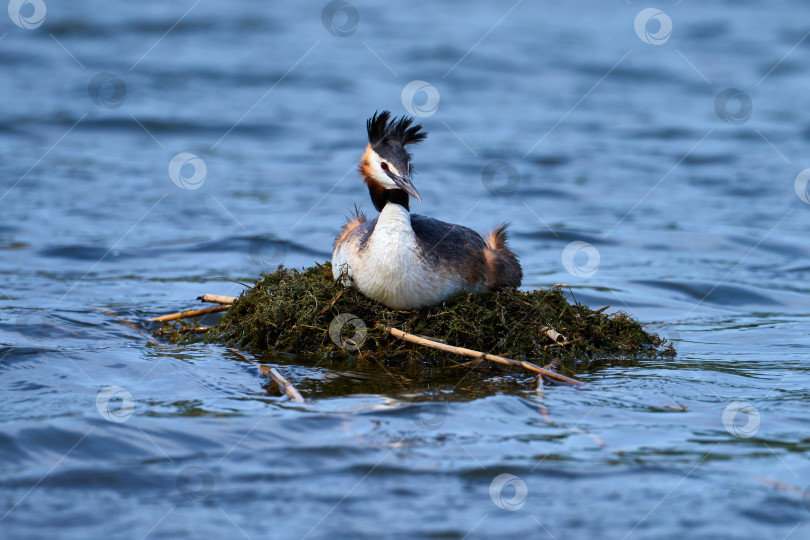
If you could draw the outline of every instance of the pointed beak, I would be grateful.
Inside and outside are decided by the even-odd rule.
[[[417,190],[414,186],[409,178],[396,175],[388,171],[386,171],[388,175],[394,182],[398,187],[421,202],[422,200],[420,195]]]

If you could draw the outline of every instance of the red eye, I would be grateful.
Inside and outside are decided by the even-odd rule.
[[[381,162],[381,168],[386,171],[389,170],[389,167],[387,163],[385,162]]]

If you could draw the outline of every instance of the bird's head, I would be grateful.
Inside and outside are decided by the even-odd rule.
[[[369,143],[361,161],[360,171],[368,187],[375,206],[379,212],[389,200],[399,203],[408,208],[408,194],[421,202],[421,197],[412,183],[412,175],[411,156],[406,149],[406,145],[418,143],[427,137],[427,133],[423,131],[421,125],[412,126],[413,118],[404,116],[400,118],[392,117],[389,111],[374,114],[367,122]]]

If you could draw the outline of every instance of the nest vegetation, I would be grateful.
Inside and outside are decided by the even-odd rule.
[[[509,289],[486,293],[461,293],[434,307],[405,311],[393,310],[367,298],[357,290],[334,281],[330,263],[299,270],[282,268],[261,276],[254,286],[245,290],[236,298],[219,323],[202,334],[206,340],[240,348],[334,359],[359,357],[370,360],[412,360],[439,363],[449,360],[458,361],[458,355],[395,338],[391,328],[444,343],[544,365],[553,361],[576,364],[581,361],[620,359],[674,353],[674,349],[656,335],[645,332],[639,322],[622,312],[608,314],[566,299],[559,287],[529,291]]]

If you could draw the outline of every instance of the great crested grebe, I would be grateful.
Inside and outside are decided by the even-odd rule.
[[[358,166],[379,216],[369,221],[359,210],[347,222],[333,244],[332,266],[334,278],[356,287],[368,297],[393,309],[410,309],[436,305],[462,291],[486,291],[519,286],[522,279],[522,269],[515,254],[507,247],[506,224],[493,230],[486,239],[471,229],[409,212],[409,196],[422,200],[412,181],[411,157],[405,146],[423,141],[427,136],[420,125],[411,126],[413,117],[391,118],[390,111],[384,111],[367,120],[369,142]]]

